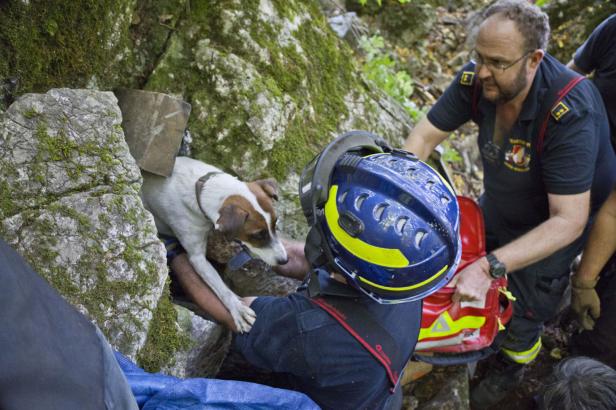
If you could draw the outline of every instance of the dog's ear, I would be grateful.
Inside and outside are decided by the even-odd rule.
[[[276,180],[272,178],[267,178],[269,179],[264,179],[253,181],[260,186],[269,197],[275,200],[278,200],[278,194],[277,196],[278,188],[277,182]]]
[[[236,238],[246,221],[249,215],[247,211],[235,204],[225,204],[219,211],[219,217],[216,223],[216,228],[228,239]]]

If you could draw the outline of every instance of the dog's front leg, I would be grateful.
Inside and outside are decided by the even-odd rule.
[[[204,255],[189,255],[189,259],[192,265],[201,277],[210,287],[229,311],[237,329],[241,333],[249,331],[256,318],[255,312],[249,307],[244,304],[226,285],[218,273]]]

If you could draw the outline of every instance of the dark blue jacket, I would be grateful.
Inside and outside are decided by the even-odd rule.
[[[382,366],[335,320],[301,293],[295,293],[284,297],[259,297],[250,305],[257,315],[256,322],[249,333],[238,335],[235,339],[235,346],[252,365],[275,372],[287,374],[291,388],[305,393],[324,409],[381,409],[390,395],[391,385]],[[421,311],[421,302],[387,305],[381,305],[357,293],[359,300],[391,335],[397,342],[405,357],[410,358],[419,334]],[[347,287],[321,274],[321,293],[335,292],[336,287]]]

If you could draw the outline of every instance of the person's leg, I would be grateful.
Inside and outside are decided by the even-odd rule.
[[[471,393],[471,402],[476,409],[488,408],[494,405],[504,398],[517,384],[523,377],[525,366],[533,361],[538,355],[541,349],[541,340],[540,336],[545,322],[553,318],[556,314],[569,280],[569,265],[579,250],[580,244],[578,240],[577,242],[540,262],[508,275],[509,282],[508,287],[516,299],[514,303],[514,313],[511,321],[508,326],[508,333],[501,350],[500,355],[502,367],[492,369],[480,383]]]
[[[136,410],[139,408],[124,374],[121,369],[116,359],[114,352],[103,334],[97,326],[96,333],[101,345],[103,369],[104,391],[104,400],[108,409],[117,409]]]
[[[118,368],[113,355],[109,359],[108,344],[97,333],[95,326],[72,306],[26,263],[24,259],[0,239],[0,310],[2,314],[0,343],[0,409],[45,409],[82,410],[87,403],[88,408],[107,409],[136,409],[137,405],[123,375]]]

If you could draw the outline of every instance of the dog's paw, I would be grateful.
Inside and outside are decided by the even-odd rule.
[[[235,309],[231,313],[233,317],[234,323],[239,333],[249,332],[256,319],[256,313],[249,307],[245,305],[245,304],[238,300],[238,302],[235,306]]]

